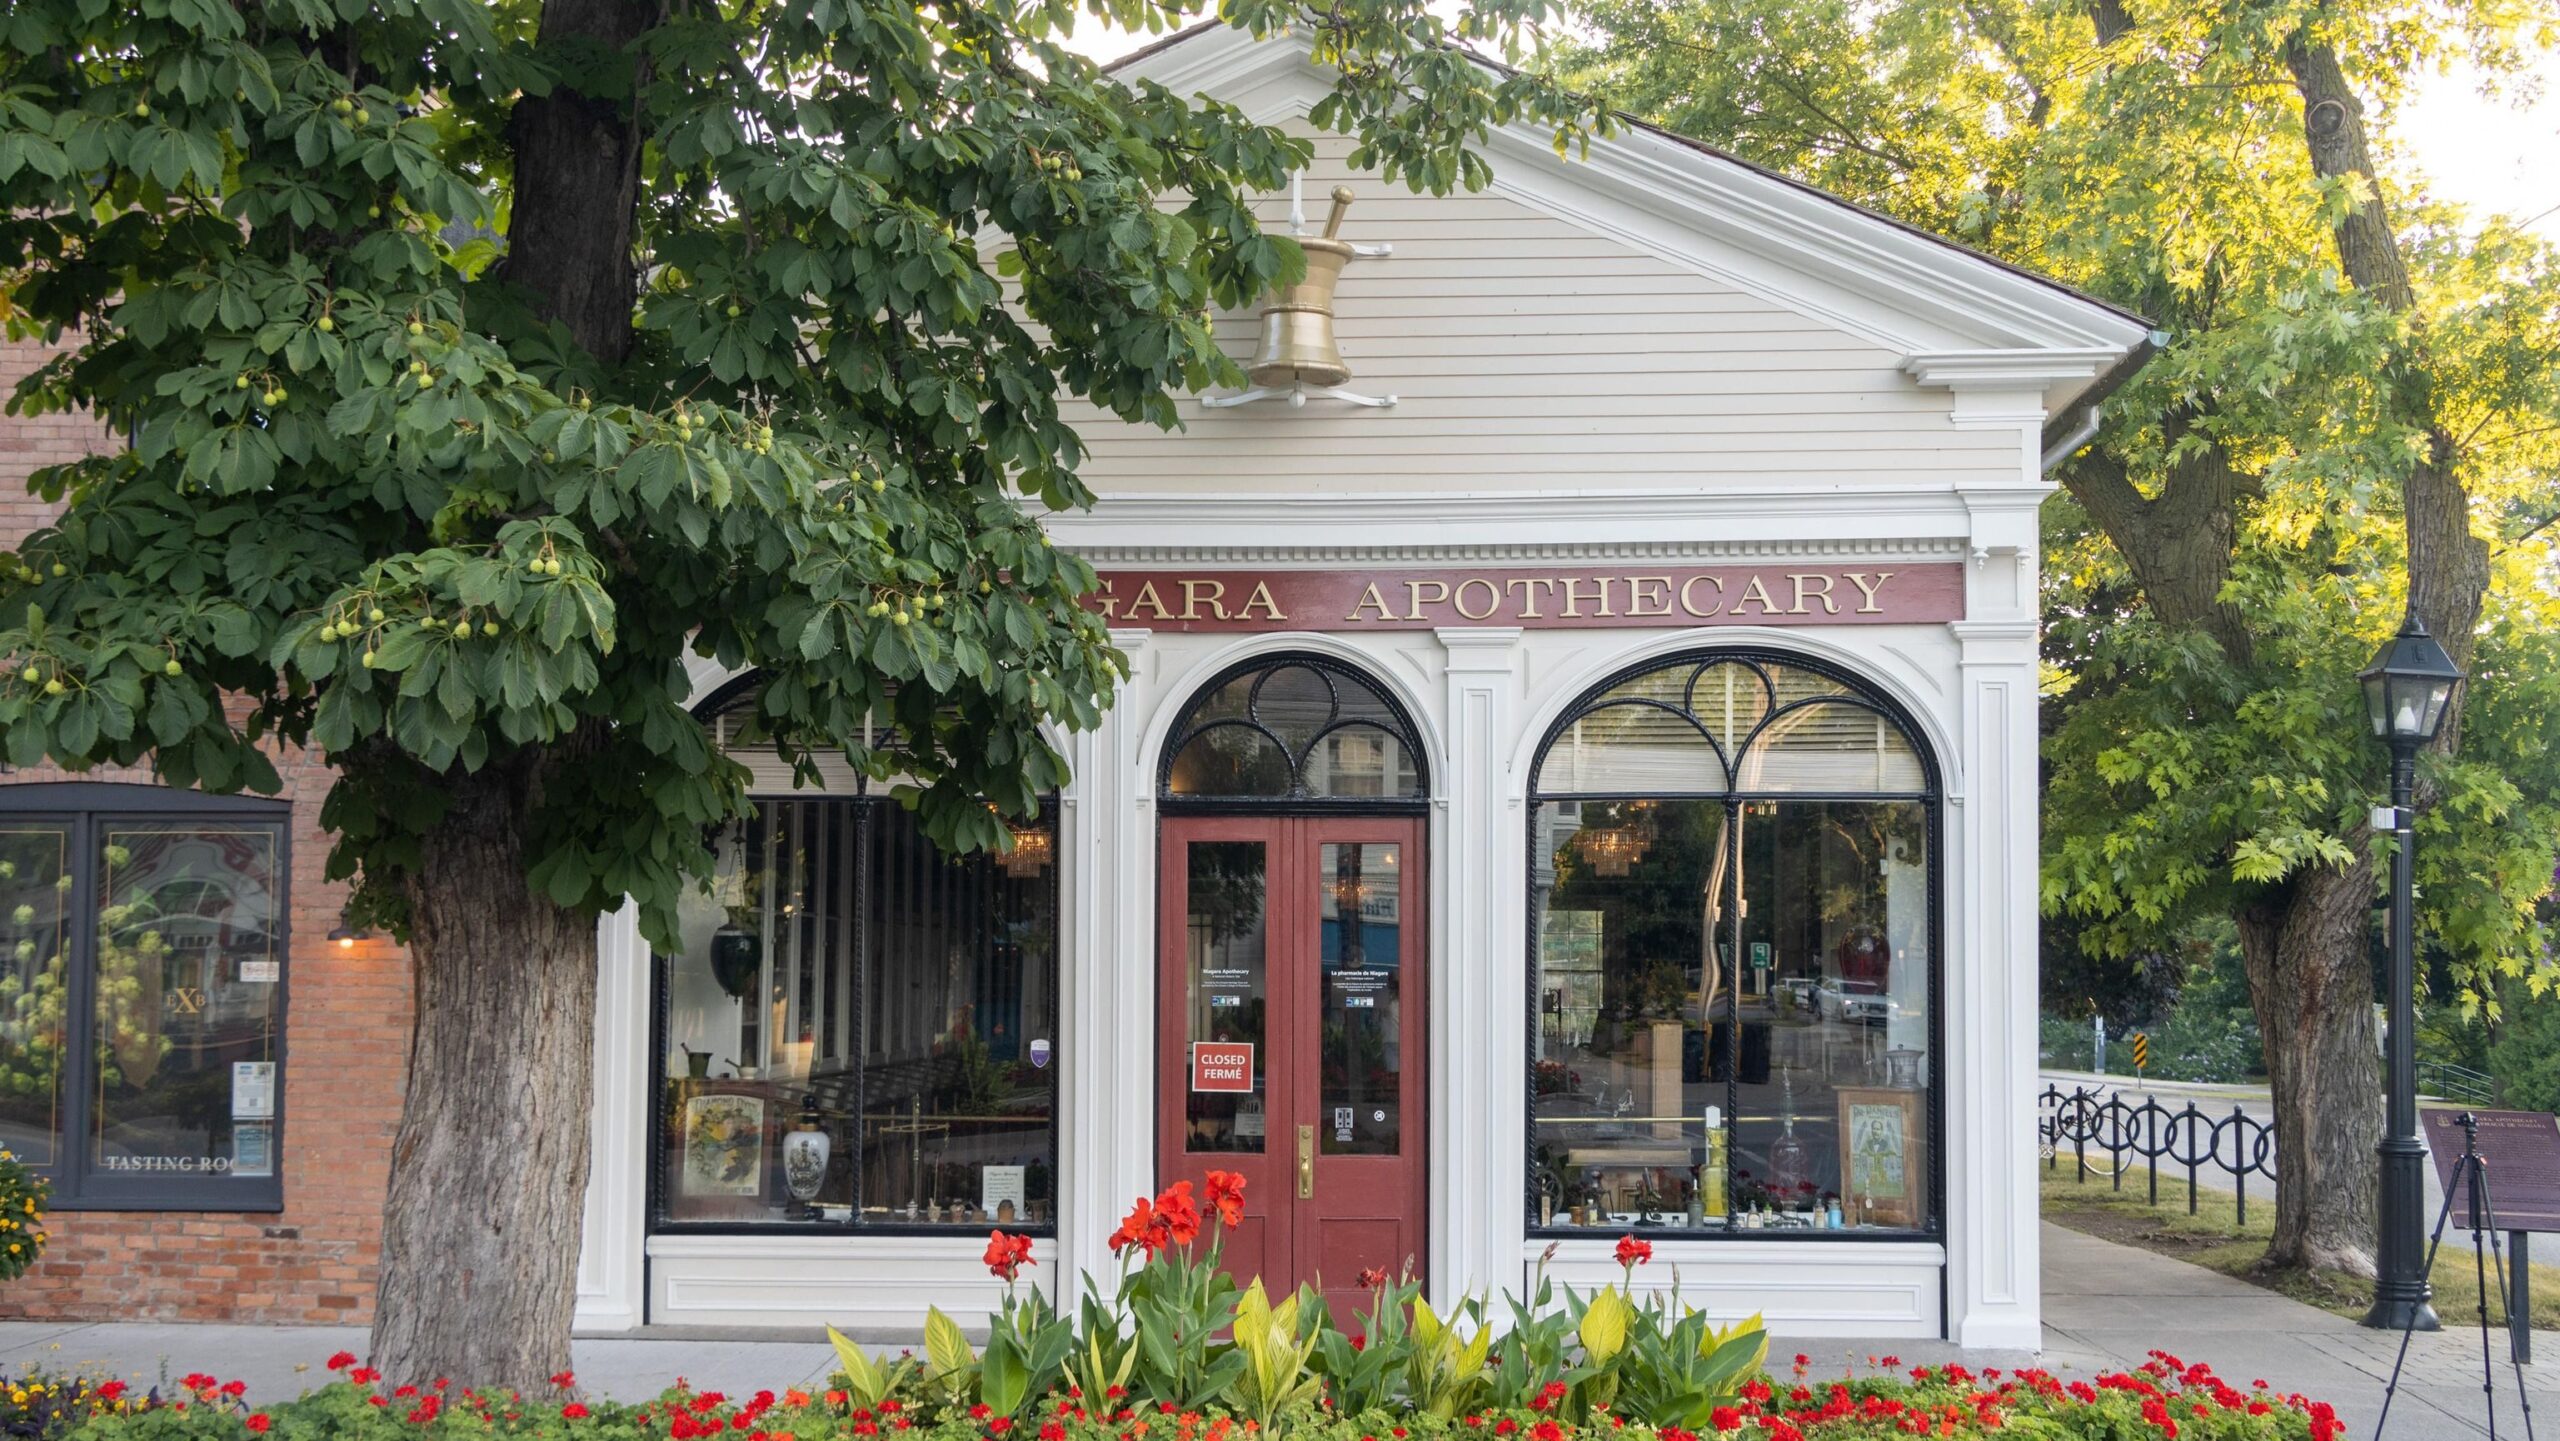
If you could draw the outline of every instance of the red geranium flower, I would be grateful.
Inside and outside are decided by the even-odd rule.
[[[1035,1264],[1031,1256],[1032,1239],[1023,1235],[1010,1235],[1000,1230],[992,1231],[983,1259],[991,1273],[1009,1284],[1015,1281],[1020,1267]]]
[[[1649,1262],[1654,1254],[1650,1243],[1629,1235],[1622,1236],[1615,1249],[1615,1257],[1618,1264],[1629,1269],[1636,1265]]]
[[[1232,1228],[1240,1224],[1244,1214],[1245,1179],[1238,1173],[1211,1169],[1207,1174],[1207,1199],[1215,1210],[1222,1225]]]
[[[567,1370],[554,1374],[549,1378],[551,1385],[563,1389],[569,1389],[575,1385],[574,1372]]]
[[[335,1372],[353,1367],[358,1359],[352,1352],[341,1350],[330,1356],[326,1363],[326,1369]]]
[[[264,1434],[271,1426],[271,1418],[262,1413],[257,1413],[246,1418],[244,1423],[250,1432]]]
[[[590,1414],[588,1409],[581,1403],[573,1401],[562,1406],[561,1413],[564,1420],[577,1420],[586,1419]]]

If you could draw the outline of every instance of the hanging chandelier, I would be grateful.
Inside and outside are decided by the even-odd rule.
[[[1010,828],[1011,849],[1000,858],[1001,867],[1008,877],[1023,879],[1034,877],[1047,869],[1054,857],[1054,844],[1052,834],[1047,828],[1035,825],[1019,825]]]
[[[1574,845],[1597,876],[1622,878],[1649,850],[1653,839],[1644,827],[1628,825],[1583,828],[1576,834]]]

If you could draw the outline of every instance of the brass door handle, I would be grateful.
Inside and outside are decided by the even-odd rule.
[[[1300,1125],[1297,1129],[1297,1198],[1312,1199],[1314,1184],[1315,1127],[1311,1125]]]

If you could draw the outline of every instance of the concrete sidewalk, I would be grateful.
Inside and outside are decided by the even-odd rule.
[[[2043,1228],[2046,1342],[2042,1365],[2071,1374],[2140,1364],[2154,1347],[2212,1366],[2225,1380],[2243,1388],[2256,1379],[2333,1404],[2354,1441],[2372,1437],[2400,1339],[2211,1271],[2046,1224]],[[2488,1434],[2479,1330],[2475,1327],[2414,1336],[2386,1435],[2396,1441],[2468,1441]],[[2538,1332],[2533,1347],[2541,1365],[2522,1368],[2537,1415],[2560,1426],[2560,1333]],[[2500,1434],[2522,1436],[2522,1416],[2503,1329],[2490,1336]]]
[[[1958,1359],[1973,1367],[2039,1364],[2073,1377],[2140,1366],[2155,1347],[2210,1366],[2243,1389],[2256,1378],[2334,1404],[2354,1441],[2372,1437],[2399,1340],[2198,1267],[2048,1225],[2043,1228],[2046,1329],[2043,1354],[1971,1352],[1939,1342],[1775,1337],[1772,1357],[1782,1371],[1792,1353],[1807,1354],[1818,1377],[1891,1353],[1910,1366]],[[91,1367],[147,1384],[199,1369],[248,1382],[251,1400],[287,1398],[326,1379],[321,1367],[335,1350],[363,1351],[366,1335],[356,1328],[17,1323],[0,1323],[0,1369]],[[696,1387],[748,1395],[758,1388],[813,1387],[833,1368],[833,1354],[820,1336],[796,1333],[755,1336],[674,1334],[579,1338],[572,1351],[580,1388],[589,1394],[642,1399],[682,1377]],[[2481,1384],[2481,1345],[2476,1328],[2416,1337],[2389,1424],[2390,1441],[2473,1441],[2488,1434]],[[2523,1372],[2538,1412],[2560,1427],[2560,1334],[2539,1333],[2535,1348],[2544,1363]],[[2501,1331],[2491,1337],[2501,1434],[2523,1435],[2518,1398]]]

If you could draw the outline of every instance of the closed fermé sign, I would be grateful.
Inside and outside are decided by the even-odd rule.
[[[1250,1092],[1253,1088],[1254,1045],[1246,1043],[1195,1042],[1192,1046],[1192,1090],[1196,1092]]]

